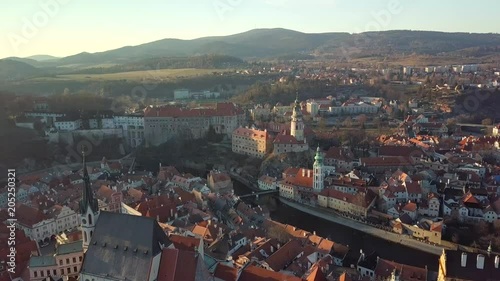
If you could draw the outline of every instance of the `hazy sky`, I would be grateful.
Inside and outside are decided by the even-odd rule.
[[[141,0],[0,0],[1,30],[0,57],[16,56],[23,57],[38,54],[48,54],[56,56],[66,56],[84,51],[91,52],[103,51],[129,45],[135,45],[165,38],[189,39],[206,36],[234,34],[256,28],[270,28],[279,27],[306,32],[354,32],[399,29],[500,33],[500,24],[498,20],[500,13],[500,0],[477,0],[473,1],[447,0],[422,0],[418,1],[400,0],[206,0]]]

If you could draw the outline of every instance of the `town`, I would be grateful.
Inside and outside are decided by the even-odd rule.
[[[481,0],[468,4],[445,0],[430,3],[393,0],[311,1],[268,0],[252,1],[72,1],[48,0],[40,1],[10,1],[2,10],[4,43],[0,49],[0,261],[0,281],[500,281],[500,32],[497,21],[500,2]]]
[[[500,205],[498,172],[499,126],[483,122],[483,133],[466,134],[472,124],[447,124],[435,107],[415,99],[409,100],[404,118],[391,117],[391,134],[378,134],[366,145],[351,143],[328,146],[324,139],[340,127],[357,132],[364,130],[375,118],[386,119],[402,105],[379,97],[359,96],[318,98],[301,101],[297,92],[291,105],[259,105],[246,109],[230,102],[217,102],[196,107],[171,104],[145,107],[142,111],[120,114],[97,112],[51,112],[48,98],[33,99],[33,109],[26,112],[15,125],[35,130],[34,121],[43,123],[44,137],[52,142],[70,144],[80,137],[88,137],[97,133],[99,139],[117,135],[125,152],[141,146],[156,146],[175,138],[191,140],[214,134],[230,144],[230,153],[267,161],[282,155],[293,154],[310,160],[311,166],[269,164],[254,176],[242,166],[231,166],[219,163],[203,177],[160,164],[157,171],[141,171],[134,169],[135,157],[86,163],[83,150],[83,164],[20,176],[16,191],[17,243],[17,265],[14,277],[26,280],[44,280],[49,276],[81,279],[110,278],[137,280],[149,275],[152,280],[265,280],[392,280],[449,280],[455,278],[470,280],[493,280],[499,275],[500,241],[494,233],[500,228]],[[431,268],[400,263],[373,252],[353,252],[350,247],[291,225],[272,220],[267,206],[256,205],[260,197],[279,198],[280,203],[320,218],[434,255]],[[249,195],[235,195],[232,182],[244,184]],[[0,207],[7,208],[7,192],[0,194]],[[8,220],[6,210],[2,209],[2,220]],[[199,99],[194,95],[184,94],[184,98]],[[353,120],[339,122],[343,115]],[[98,262],[106,257],[107,265]],[[5,224],[2,233],[9,234]],[[464,245],[469,238],[473,245]]]

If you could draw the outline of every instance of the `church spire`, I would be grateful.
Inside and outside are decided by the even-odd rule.
[[[86,213],[88,208],[90,208],[95,214],[98,210],[98,203],[96,199],[94,198],[93,193],[91,188],[90,179],[88,174],[88,170],[86,164],[85,153],[82,149],[83,167],[83,177],[84,185],[82,193],[82,199],[80,202],[80,210],[81,214],[82,214]]]

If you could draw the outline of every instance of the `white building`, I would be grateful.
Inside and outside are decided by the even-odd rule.
[[[258,183],[259,189],[264,190],[276,190],[278,185],[277,180],[275,177],[271,177],[266,175],[263,175],[258,179]]]
[[[113,117],[105,117],[103,118],[93,118],[89,119],[89,128],[92,129],[111,129],[115,128],[114,119]]]
[[[174,100],[184,99],[188,99],[190,97],[190,93],[189,90],[185,89],[176,89],[178,90],[174,90]]]
[[[141,145],[144,141],[144,114],[131,114],[129,115],[118,115],[113,117],[114,121],[114,127],[118,129],[123,129],[123,134],[129,146],[133,148]]]
[[[312,101],[308,101],[306,105],[306,109],[308,113],[310,113],[312,117],[313,117],[317,116],[319,111],[320,105],[319,103],[313,100]]]
[[[62,206],[56,205],[50,209],[52,218],[54,219],[56,223],[57,233],[61,233],[66,230],[70,230],[75,228],[80,225],[79,217],[77,213],[70,208],[66,206]]]
[[[324,180],[323,161],[323,157],[320,150],[319,146],[318,146],[315,157],[314,158],[315,161],[313,165],[313,175],[314,179],[313,180],[313,187],[314,191],[319,192],[323,191],[324,185]]]
[[[62,131],[71,131],[78,130],[82,128],[82,121],[81,119],[69,118],[59,118],[58,120],[54,122],[54,125],[57,130]]]
[[[24,231],[25,235],[31,239],[36,241],[41,242],[49,241],[52,237],[58,233],[56,221],[53,219],[34,208],[23,204],[19,204],[16,206],[17,224],[18,228]]]
[[[42,122],[48,124],[48,125],[52,125],[57,119],[58,118],[64,117],[65,115],[64,113],[46,112],[25,112],[24,116],[34,118],[41,119]]]

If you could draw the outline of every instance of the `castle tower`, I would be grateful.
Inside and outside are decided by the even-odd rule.
[[[323,190],[324,186],[324,181],[323,160],[320,149],[318,145],[316,152],[316,154],[314,158],[313,171],[314,178],[313,187],[314,190],[319,192]]]
[[[91,240],[95,228],[96,222],[100,213],[98,206],[98,202],[94,195],[92,191],[89,177],[85,159],[85,155],[82,151],[83,159],[83,174],[84,186],[82,194],[82,199],[79,205],[80,213],[81,225],[83,240],[83,247],[84,251],[86,251]]]
[[[304,139],[304,126],[302,112],[300,104],[298,98],[298,92],[296,98],[292,111],[291,129],[290,131],[291,135],[295,137],[298,141],[303,141]]]

